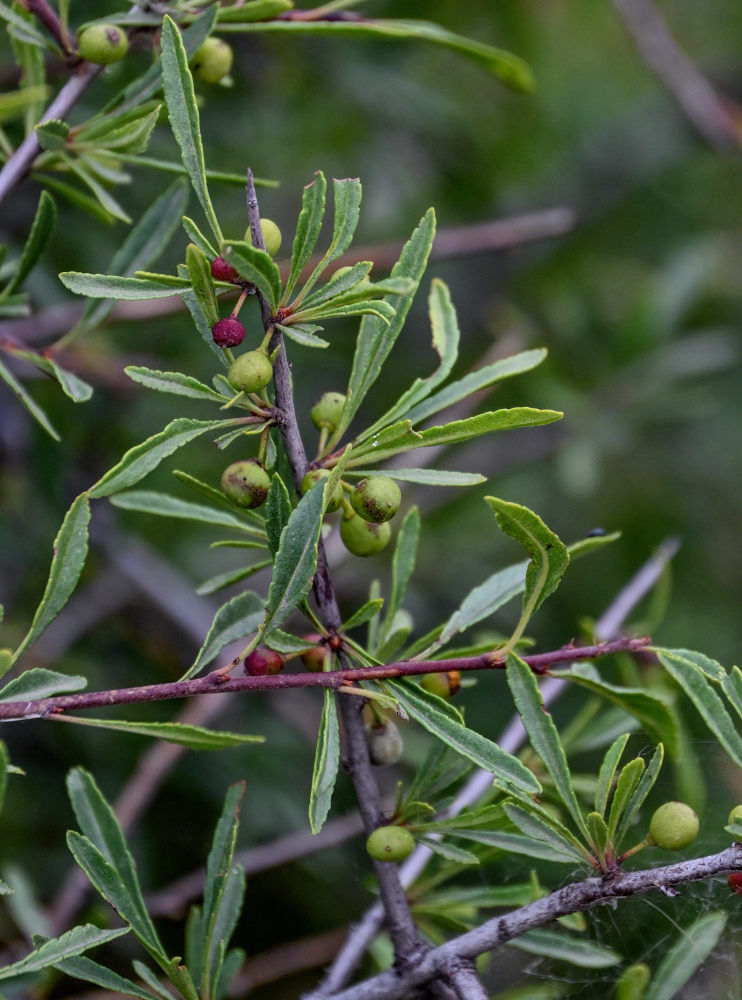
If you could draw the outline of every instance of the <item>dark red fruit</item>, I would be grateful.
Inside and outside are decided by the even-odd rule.
[[[320,644],[321,640],[321,636],[315,632],[304,636],[307,642],[318,643],[302,653],[300,657],[307,670],[313,672],[322,672],[324,668],[325,654],[325,647]]]
[[[275,651],[263,646],[259,646],[246,657],[244,662],[244,666],[246,674],[252,676],[261,676],[278,674],[282,670],[284,663],[282,656]]]
[[[228,317],[219,321],[213,326],[212,331],[214,341],[220,348],[229,348],[237,346],[241,343],[245,335],[245,329],[241,323],[232,317]]]
[[[728,885],[731,890],[736,893],[742,895],[742,872],[732,872],[728,878]]]
[[[218,256],[211,262],[211,273],[213,278],[218,281],[231,282],[239,281],[239,275],[235,268],[228,263],[222,256]]]

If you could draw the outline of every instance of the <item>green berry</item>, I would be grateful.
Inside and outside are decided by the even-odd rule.
[[[667,850],[679,850],[688,846],[696,839],[699,829],[699,822],[697,814],[689,805],[681,802],[673,801],[664,804],[657,809],[651,818],[648,839],[650,843]]]
[[[366,730],[366,737],[371,763],[376,766],[386,766],[396,763],[399,759],[403,750],[403,741],[398,728],[394,722],[388,720],[383,723],[370,725]]]
[[[637,963],[626,968],[621,975],[616,985],[614,993],[614,1000],[641,1000],[645,995],[651,976],[649,967],[643,963]]]
[[[237,358],[230,366],[227,377],[233,388],[239,391],[252,392],[257,392],[263,389],[270,381],[273,375],[273,369],[268,355],[263,351],[258,349],[244,354]]]
[[[260,222],[263,238],[265,244],[266,252],[272,257],[276,255],[280,248],[282,240],[281,230],[273,220],[266,218],[261,218]],[[249,226],[245,232],[245,241],[252,245],[252,236]]]
[[[315,468],[308,471],[302,480],[301,489],[302,495],[306,494],[310,489],[318,483],[326,480],[330,475],[330,470],[322,468]],[[343,491],[342,486],[338,483],[327,506],[327,512],[331,513],[337,510],[342,506],[343,500]]]
[[[222,39],[211,36],[204,41],[192,58],[191,65],[194,74],[199,81],[208,84],[216,84],[229,74],[233,60],[233,51],[230,45]]]
[[[128,37],[123,29],[113,24],[98,23],[90,25],[81,32],[78,38],[78,51],[82,58],[93,63],[106,65],[119,61],[124,58],[127,53],[129,45]]]
[[[270,486],[270,478],[261,464],[255,459],[234,462],[224,470],[221,479],[221,488],[230,501],[239,507],[249,509],[259,507],[265,502]]]
[[[328,392],[323,394],[311,409],[310,414],[313,423],[318,429],[327,428],[330,432],[334,431],[339,423],[342,411],[344,407],[346,398],[343,394],[336,392]]]
[[[368,522],[382,523],[391,519],[398,510],[401,500],[401,492],[396,483],[388,477],[382,476],[372,476],[361,480],[355,487],[350,498],[352,507],[358,515]]]
[[[457,693],[461,685],[459,671],[453,670],[452,671],[431,673],[422,675],[421,682],[421,686],[430,693],[434,694],[441,698],[448,699]]]
[[[379,524],[370,523],[357,516],[357,514],[341,521],[340,532],[342,541],[346,548],[354,555],[364,557],[372,555],[382,550],[389,542],[391,535],[391,528],[387,523]]]
[[[726,825],[730,825],[736,823],[742,827],[742,805],[736,805],[731,811]]]
[[[399,862],[407,858],[415,848],[415,841],[410,831],[405,828],[394,825],[380,827],[373,831],[367,840],[366,846],[369,854],[378,861],[385,862]]]

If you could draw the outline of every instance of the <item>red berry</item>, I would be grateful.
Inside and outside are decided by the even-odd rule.
[[[228,263],[223,256],[218,256],[211,262],[211,273],[213,278],[218,281],[231,282],[239,281],[239,275],[235,268]]]
[[[237,346],[241,343],[245,335],[245,329],[241,323],[232,317],[228,317],[219,321],[213,326],[212,331],[214,341],[220,348],[229,348]]]
[[[728,886],[732,891],[742,895],[742,872],[732,872],[728,878]]]
[[[284,663],[282,656],[278,653],[266,647],[259,646],[245,658],[244,665],[246,674],[252,676],[261,676],[278,674],[282,670]]]
[[[303,637],[307,642],[316,643],[312,647],[304,651],[300,657],[307,670],[313,672],[322,672],[324,668],[325,654],[325,647],[321,643],[321,636],[316,633],[312,633]]]

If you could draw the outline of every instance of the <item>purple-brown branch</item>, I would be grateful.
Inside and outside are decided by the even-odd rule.
[[[384,680],[437,672],[503,669],[506,663],[491,652],[477,656],[421,661],[401,661],[380,666],[342,669],[324,673],[300,673],[228,678],[219,670],[196,679],[94,692],[56,696],[43,699],[0,703],[0,721],[27,718],[45,718],[67,712],[107,706],[168,700],[198,695],[266,691],[289,688],[328,688],[341,691],[362,681]],[[535,673],[543,674],[554,664],[595,658],[618,652],[635,652],[645,649],[650,641],[647,637],[625,638],[583,647],[566,646],[551,652],[522,657]]]

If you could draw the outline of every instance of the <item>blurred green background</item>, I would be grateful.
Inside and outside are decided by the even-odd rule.
[[[576,638],[666,536],[680,538],[668,607],[646,607],[657,642],[703,650],[731,667],[740,646],[742,426],[740,359],[742,208],[740,150],[715,150],[700,138],[643,61],[610,2],[408,1],[368,4],[368,14],[425,18],[525,57],[537,76],[534,94],[516,95],[454,54],[420,44],[235,35],[234,88],[200,87],[207,166],[278,180],[280,187],[259,191],[262,212],[280,223],[288,249],[302,192],[315,170],[363,179],[364,197],[357,243],[402,242],[430,204],[441,227],[458,229],[464,246],[469,225],[559,206],[575,212],[572,231],[510,248],[433,260],[403,336],[358,419],[375,419],[411,379],[435,367],[425,307],[428,283],[436,275],[450,284],[463,332],[457,377],[489,357],[545,345],[550,355],[537,371],[505,383],[481,407],[528,405],[564,409],[564,420],[547,428],[482,439],[436,464],[487,474],[488,485],[462,492],[407,487],[403,504],[419,503],[425,514],[419,566],[407,602],[420,635],[452,611],[469,588],[521,554],[497,528],[483,497],[489,493],[530,506],[567,542],[596,527],[622,531],[621,541],[574,566],[528,630],[543,650]],[[52,538],[70,501],[133,445],[178,415],[209,416],[196,404],[150,393],[118,374],[125,363],[181,370],[209,382],[215,365],[184,314],[110,324],[80,340],[67,358],[97,389],[91,402],[76,406],[42,378],[29,384],[64,438],[56,445],[0,389],[0,600],[6,606],[7,646],[24,633],[46,579]],[[174,680],[192,659],[199,643],[166,607],[124,576],[121,560],[133,536],[161,561],[151,579],[195,623],[185,596],[204,578],[237,564],[235,555],[208,546],[218,535],[180,522],[174,525],[95,506],[94,545],[79,594],[32,660],[90,678],[90,688]],[[241,843],[249,846],[304,827],[319,700],[298,694],[233,703],[219,724],[269,736],[263,748],[181,758],[133,836],[144,883],[156,889],[200,862],[227,783],[245,774],[249,781]],[[44,902],[69,866],[61,833],[71,822],[62,776],[73,763],[91,768],[106,792],[115,797],[146,748],[143,740],[28,722],[3,734],[28,780],[13,780],[3,819],[3,860],[24,866]],[[352,920],[369,898],[360,840],[350,846],[254,878],[239,942],[251,954]],[[741,93],[742,6],[729,0],[665,0],[660,8],[678,42],[732,103]],[[55,276],[62,269],[103,270],[123,238],[124,226],[107,227],[59,201],[60,221],[51,248],[28,284],[38,311],[73,302]],[[326,353],[291,346],[298,410],[303,417],[320,392],[345,388],[355,337],[355,327],[337,325]],[[711,823],[708,850],[719,849],[713,831],[742,792],[739,775],[725,773],[703,741],[696,744]],[[644,920],[659,922],[658,943],[672,934],[673,902],[666,919],[636,900],[621,914],[600,918],[599,932],[630,956]],[[488,677],[461,697],[470,721],[495,737],[510,715],[501,677]],[[145,484],[174,491],[170,468],[181,468],[216,484],[225,460],[203,441],[180,453]],[[345,610],[363,602],[373,576],[388,580],[388,559],[338,561],[337,574]],[[26,182],[2,208],[0,240],[21,241],[38,200],[38,186]],[[104,74],[74,113],[81,122],[151,57],[144,49]],[[169,178],[137,169],[120,199],[134,218],[166,186]],[[212,193],[226,232],[239,237],[247,223],[241,189],[215,186]],[[603,996],[611,973],[570,972],[570,996]],[[175,158],[175,143],[164,125],[155,131],[150,155]],[[256,997],[292,998],[311,975],[253,993]],[[732,962],[713,996],[739,995]],[[169,270],[183,257],[185,242],[177,236],[160,269]],[[506,632],[518,616],[512,604],[491,625]],[[409,733],[407,764],[420,759],[422,739]],[[136,716],[169,719],[175,707],[161,704]],[[340,812],[353,806],[344,781],[335,797]],[[575,707],[569,699],[554,715],[565,722]],[[252,313],[248,334],[259,340],[258,315]],[[698,907],[709,906],[711,888],[694,897]],[[6,913],[2,928],[13,938],[12,918]],[[26,791],[43,786],[42,805]]]

